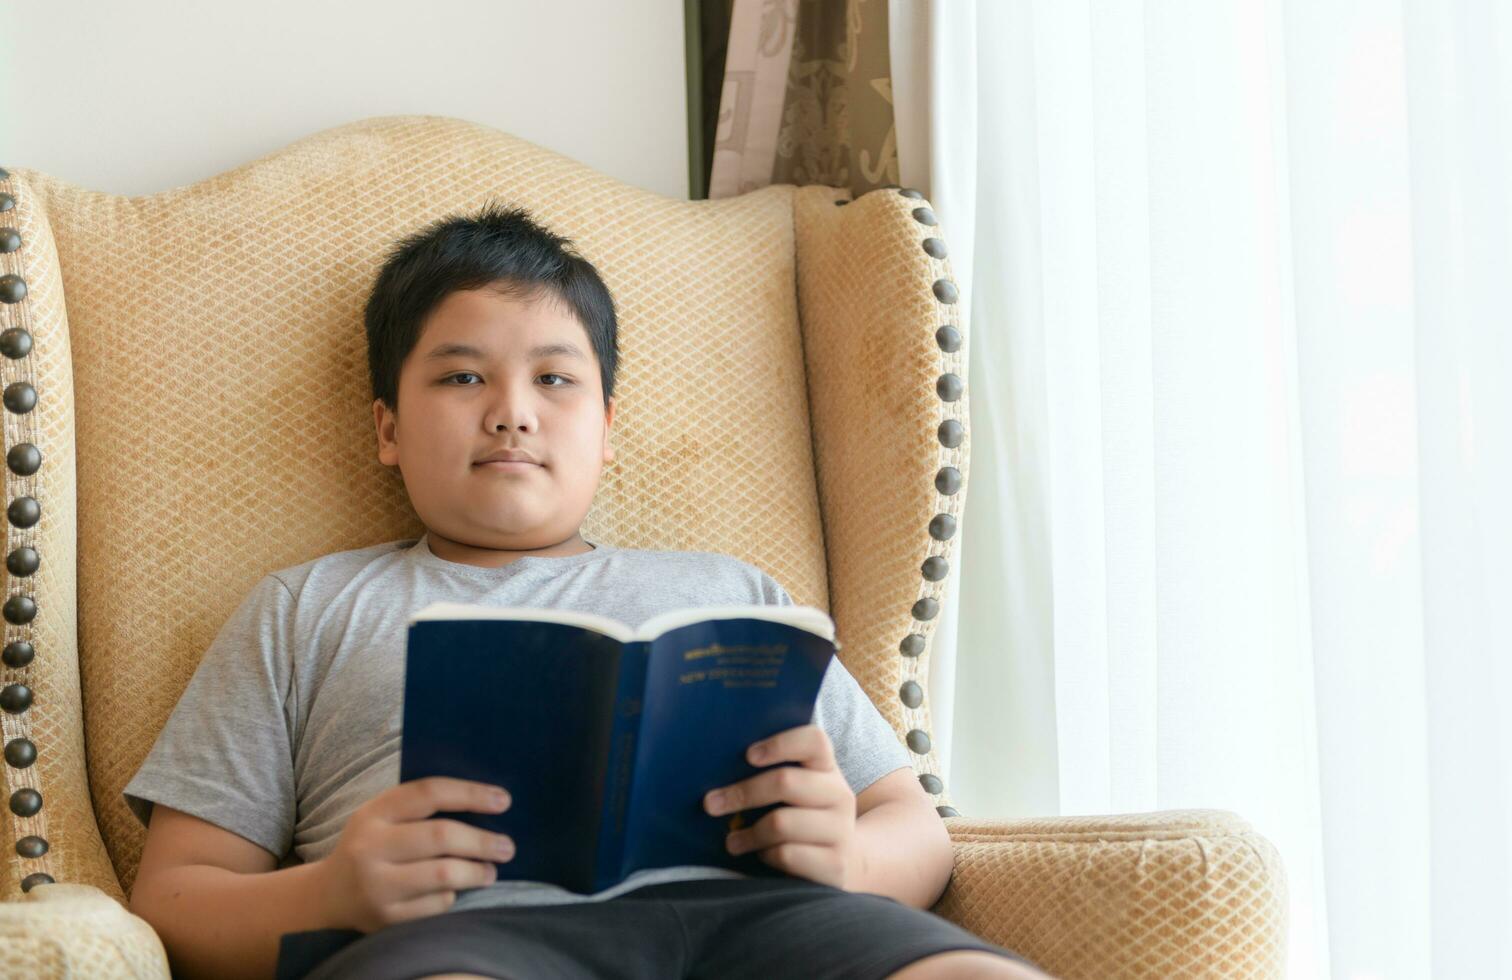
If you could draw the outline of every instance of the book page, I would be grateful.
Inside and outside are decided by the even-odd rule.
[[[720,619],[755,619],[787,624],[807,631],[831,641],[835,641],[835,627],[830,615],[815,607],[797,605],[789,606],[753,605],[739,606],[694,607],[669,612],[648,619],[634,631],[633,638],[637,640],[652,640],[664,633],[687,625]]]
[[[492,619],[555,623],[587,629],[609,636],[623,643],[636,639],[636,633],[630,626],[612,618],[588,612],[548,608],[492,606],[449,602],[437,602],[429,604],[409,617],[409,623],[425,620],[479,620]]]

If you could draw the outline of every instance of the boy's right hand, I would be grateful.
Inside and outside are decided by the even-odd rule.
[[[488,885],[497,878],[494,863],[511,860],[515,844],[505,835],[492,833],[454,819],[425,819],[438,811],[500,813],[510,805],[509,793],[501,787],[457,778],[436,776],[400,783],[369,800],[352,812],[332,853],[321,860],[329,926],[371,932],[388,925],[443,912],[454,903],[457,890]]]

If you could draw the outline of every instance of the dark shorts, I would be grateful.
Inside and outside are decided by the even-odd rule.
[[[986,941],[942,917],[880,895],[850,892],[786,875],[780,878],[708,879],[647,885],[603,901],[544,906],[487,908],[447,912],[394,925],[369,934],[346,929],[285,934],[281,939],[276,980],[358,977],[367,980],[407,980],[436,973],[465,972],[512,980],[596,980],[600,978],[768,978],[780,976],[882,978],[923,957],[951,950],[983,950],[1029,965],[1031,961]]]

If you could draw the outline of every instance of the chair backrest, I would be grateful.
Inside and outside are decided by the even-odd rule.
[[[8,593],[35,603],[29,618],[7,603],[8,641],[29,637],[36,660],[6,675],[30,687],[33,710],[5,715],[9,740],[16,718],[26,720],[37,763],[7,769],[9,789],[41,788],[45,807],[12,806],[15,836],[46,838],[49,851],[6,862],[6,892],[29,872],[98,885],[117,895],[133,879],[144,833],[120,797],[221,623],[263,573],[339,550],[420,534],[397,473],[377,462],[360,307],[387,246],[442,215],[472,211],[487,199],[525,206],[596,264],[616,298],[621,327],[615,462],[607,467],[583,534],[622,546],[721,551],[749,560],[780,580],[798,602],[830,609],[833,578],[825,537],[848,539],[845,613],[836,605],[844,658],[902,734],[924,717],[896,700],[905,637],[921,633],[912,604],[936,590],[918,563],[940,544],[924,535],[923,520],[941,508],[932,481],[943,450],[933,441],[941,403],[911,389],[893,403],[861,373],[810,400],[817,358],[864,362],[884,374],[899,363],[898,343],[860,346],[862,335],[816,334],[806,355],[800,303],[820,308],[830,300],[801,288],[799,214],[809,209],[815,250],[838,214],[835,189],[776,186],[721,201],[678,202],[626,185],[539,146],[472,123],[439,117],[382,117],[335,128],[203,182],[136,199],[99,194],[20,168],[7,177],[22,250],[2,256],[25,286],[4,323],[29,335],[30,351],[5,350],[9,498],[35,500],[10,507]],[[912,482],[900,494],[857,487],[871,502],[822,519],[819,453],[835,457],[830,483],[891,466]],[[881,459],[866,448],[875,435],[812,432],[820,415],[837,431],[865,412],[882,424],[903,423]],[[848,232],[868,241],[867,226],[911,230],[892,201]],[[934,319],[933,299],[905,301],[891,316]],[[908,529],[877,529],[874,510],[916,523]],[[33,473],[17,455],[20,442],[36,445],[42,461]],[[863,559],[867,549],[886,556],[882,573]]]

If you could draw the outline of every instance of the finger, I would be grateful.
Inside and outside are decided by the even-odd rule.
[[[388,893],[395,901],[402,901],[424,895],[447,891],[455,891],[486,886],[496,881],[496,869],[493,864],[456,858],[440,858],[388,865],[391,887]]]
[[[390,905],[384,911],[385,924],[393,924],[438,914],[447,911],[456,901],[456,891],[442,891]]]
[[[795,806],[814,807],[828,807],[838,804],[838,797],[833,788],[834,773],[811,771],[802,766],[776,766],[736,783],[710,791],[704,798],[705,811],[716,816],[773,803],[788,803]]]
[[[401,783],[373,800],[374,812],[384,819],[395,822],[423,819],[439,811],[452,811],[501,812],[509,807],[510,801],[508,792],[504,788],[475,781],[443,776],[433,776]]]
[[[747,752],[747,760],[753,765],[768,765],[786,761],[794,761],[812,769],[832,769],[836,767],[832,744],[825,730],[818,724],[810,724],[794,727],[751,744]]]
[[[508,835],[490,832],[453,819],[432,818],[392,824],[385,835],[382,857],[393,862],[407,862],[439,856],[450,856],[502,862],[513,858],[515,851],[514,844]]]
[[[769,812],[749,827],[734,831],[726,835],[726,850],[733,855],[755,850],[761,850],[786,842],[802,844],[834,845],[840,842],[843,824],[832,811],[783,806]]]
[[[844,860],[839,850],[831,846],[790,843],[781,843],[758,852],[762,861],[789,874],[831,884],[841,881],[844,876]]]

